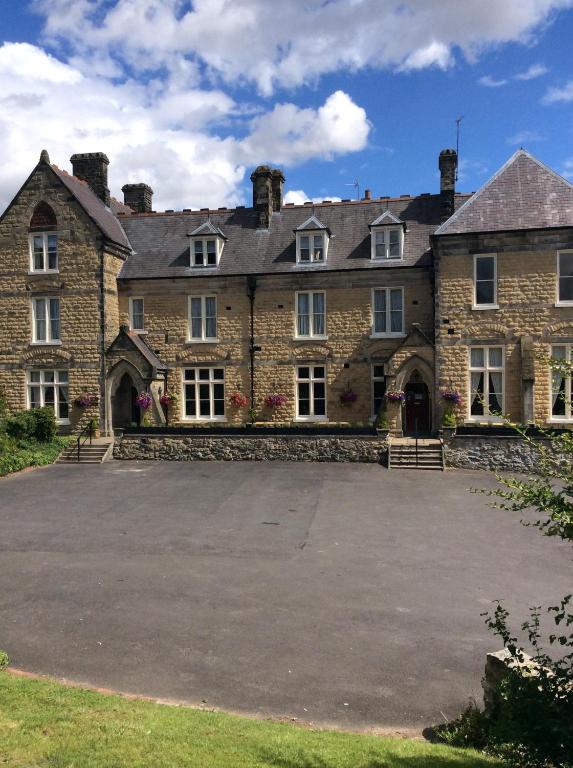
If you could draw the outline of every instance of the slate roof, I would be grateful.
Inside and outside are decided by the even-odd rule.
[[[224,234],[219,228],[214,226],[211,220],[209,220],[201,224],[188,235],[191,237],[202,236],[212,234],[226,239]]]
[[[126,248],[130,247],[127,237],[117,217],[90,188],[87,183],[61,169],[57,166],[51,164],[51,168],[102,232],[108,239]],[[120,212],[119,208],[126,208],[118,201],[114,201],[115,212]]]
[[[444,223],[436,230],[435,235],[443,235],[476,232],[487,232],[558,227],[573,227],[573,186],[547,166],[522,149],[517,151],[497,173]]]
[[[421,195],[416,197],[319,204],[313,206],[284,206],[280,212],[272,215],[269,230],[257,230],[257,213],[251,208],[210,211],[208,215],[213,225],[222,230],[227,238],[218,267],[190,268],[189,263],[189,234],[205,221],[206,211],[191,212],[132,214],[120,219],[134,251],[123,264],[119,279],[167,277],[190,277],[206,275],[270,274],[342,270],[398,268],[402,266],[427,266],[431,265],[430,237],[441,221],[440,195]],[[406,224],[403,261],[372,262],[369,224],[387,210]],[[327,261],[323,264],[304,265],[296,264],[295,229],[309,219],[309,213],[316,216],[331,232]],[[456,195],[459,205],[467,199],[467,195]]]

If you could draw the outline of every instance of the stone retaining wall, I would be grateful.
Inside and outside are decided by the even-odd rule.
[[[161,436],[125,435],[115,441],[114,450],[114,459],[165,460],[179,461],[242,460],[273,461],[277,460],[300,461],[381,463],[387,454],[387,441],[386,437],[364,436],[299,436],[295,435],[279,436]]]
[[[488,470],[493,471],[510,471],[528,473],[535,472],[538,453],[534,446],[518,436],[475,436],[455,435],[444,440],[446,466],[455,468]],[[539,440],[538,445],[549,446],[549,440]]]

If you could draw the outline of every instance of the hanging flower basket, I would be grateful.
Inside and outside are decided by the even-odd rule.
[[[266,407],[273,409],[280,407],[286,404],[287,399],[284,395],[275,393],[265,396],[264,403]]]
[[[451,389],[442,390],[440,394],[442,399],[453,406],[457,406],[461,405],[462,399],[460,394],[457,390]]]
[[[405,392],[401,390],[388,390],[385,395],[386,399],[390,402],[393,402],[401,404],[405,402]]]
[[[343,405],[349,405],[357,401],[358,395],[351,389],[347,389],[340,394],[340,403]]]
[[[98,397],[95,393],[83,392],[75,399],[74,404],[78,407],[83,409],[88,407],[97,405],[98,401]]]
[[[160,402],[163,407],[169,408],[177,404],[177,398],[173,394],[164,393],[160,398]]]
[[[231,405],[238,408],[246,407],[248,403],[248,398],[242,393],[237,391],[232,393],[229,398]]]
[[[141,392],[136,398],[135,402],[137,406],[138,406],[144,411],[150,408],[152,402],[152,398],[150,394],[146,392]]]

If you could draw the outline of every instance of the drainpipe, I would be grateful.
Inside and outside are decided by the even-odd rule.
[[[255,297],[257,286],[257,280],[255,275],[247,275],[247,294],[250,304],[250,325],[249,348],[250,380],[250,408],[253,409],[255,401],[255,353],[260,350],[260,346],[255,346],[254,323],[254,309]]]
[[[104,434],[108,435],[106,394],[107,396],[106,377],[106,351],[105,328],[105,289],[104,285],[105,273],[104,263],[105,257],[105,242],[102,238],[100,242],[100,295],[99,299],[100,309],[100,368],[99,377],[100,381],[99,416],[100,424],[103,429]]]

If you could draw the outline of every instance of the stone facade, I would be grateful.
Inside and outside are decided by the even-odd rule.
[[[519,472],[526,473],[535,473],[538,466],[539,448],[545,449],[550,447],[550,442],[546,440],[527,441],[519,436],[498,436],[454,435],[444,439],[444,454],[446,466],[461,469]]]
[[[198,434],[191,436],[164,436],[160,437],[125,435],[116,440],[114,447],[114,459],[146,460],[151,459],[168,461],[241,460],[270,461],[274,460],[378,463],[382,462],[387,452],[387,438],[360,436],[335,437],[331,436],[298,436],[294,435],[260,436],[253,437],[218,435],[201,436],[198,429]]]

